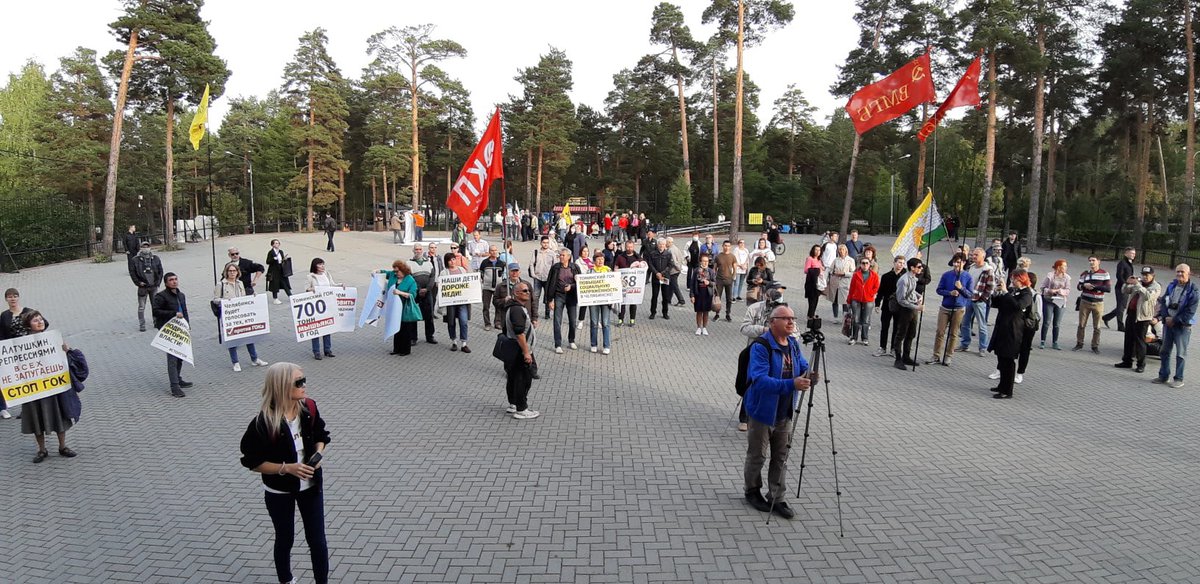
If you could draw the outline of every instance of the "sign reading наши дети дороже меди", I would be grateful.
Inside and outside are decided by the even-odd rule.
[[[66,354],[62,347],[61,334],[57,331],[46,332],[0,341],[0,393],[9,407],[34,401],[61,393],[71,388],[71,384]]]

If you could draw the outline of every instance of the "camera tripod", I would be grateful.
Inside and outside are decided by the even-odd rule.
[[[840,483],[837,464],[837,450],[834,436],[832,404],[830,398],[829,379],[827,370],[825,336],[820,330],[820,320],[814,324],[810,321],[808,330],[801,334],[803,344],[813,344],[813,352],[809,372],[819,372],[824,384],[828,414],[833,470],[838,511],[839,537],[844,537],[844,533]],[[812,410],[814,406],[814,388],[810,386],[808,393],[807,411],[806,411],[797,489],[797,497],[799,497],[804,473]],[[794,439],[796,425],[794,421],[788,441],[787,450],[789,455]],[[803,404],[802,400],[795,412],[798,415]],[[770,510],[773,511],[775,499],[773,496]],[[770,512],[766,522],[770,523]]]

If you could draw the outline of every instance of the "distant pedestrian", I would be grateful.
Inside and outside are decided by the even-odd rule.
[[[335,282],[326,267],[325,261],[321,258],[313,258],[310,264],[310,270],[307,276],[306,287],[306,292],[315,292],[317,287],[331,287],[340,286],[344,289],[344,284]],[[322,348],[324,357],[334,358],[336,354],[332,353],[332,343],[330,333],[317,338],[310,339],[312,352],[315,360],[322,360]]]
[[[853,345],[857,343],[867,347],[869,343],[868,338],[875,299],[879,289],[880,283],[879,275],[871,269],[871,261],[865,257],[859,260],[859,269],[850,276],[851,281],[849,290],[848,299],[852,320],[849,344]]]
[[[164,275],[165,288],[154,296],[152,304],[152,311],[155,329],[160,329],[171,320],[177,317],[186,320],[190,320],[187,307],[185,294],[179,288],[179,278],[175,273],[169,272]],[[193,383],[182,379],[181,372],[183,363],[182,359],[167,353],[167,366],[171,395],[182,399],[186,395],[181,389],[191,387]]]
[[[971,304],[973,284],[970,274],[963,270],[966,258],[956,253],[952,261],[953,269],[944,273],[940,278],[936,291],[942,298],[938,313],[935,341],[933,355],[925,364],[939,364],[950,366],[960,330],[964,312],[967,306]]]
[[[139,252],[141,245],[141,236],[137,232],[136,225],[129,225],[127,232],[123,237],[123,243],[127,257],[127,261],[131,259]],[[147,241],[147,245],[150,243]]]
[[[603,305],[595,305],[587,307],[589,312],[590,330],[590,352],[597,353],[598,340],[602,340],[601,353],[608,356],[611,351],[611,315],[613,311],[611,305],[605,304]],[[605,273],[611,271],[603,262],[603,253],[598,250],[594,255],[591,265],[591,273]]]
[[[1140,281],[1136,276],[1131,275],[1124,281],[1122,286],[1125,297],[1128,299],[1125,320],[1125,340],[1122,360],[1114,366],[1118,368],[1134,368],[1139,373],[1144,371],[1147,346],[1146,341],[1147,332],[1154,317],[1157,303],[1162,293],[1162,287],[1155,279],[1154,267],[1144,265],[1141,269]]]
[[[265,267],[241,255],[238,247],[230,247],[227,251],[229,258],[229,262],[234,263],[237,265],[241,274],[240,278],[246,295],[255,295],[255,288],[259,281],[265,274]]]
[[[563,312],[567,312],[569,348],[573,350],[578,349],[575,341],[576,331],[576,314],[578,299],[576,292],[576,282],[575,278],[580,272],[578,266],[571,261],[572,251],[565,247],[559,250],[559,263],[554,264],[550,269],[547,282],[550,300],[548,306],[553,313],[554,351],[558,354],[563,354],[562,341],[562,329]]]
[[[1052,349],[1060,350],[1059,340],[1060,324],[1069,298],[1071,277],[1068,272],[1068,265],[1065,259],[1059,259],[1054,262],[1051,272],[1044,277],[1040,286],[1040,293],[1042,297],[1043,305],[1039,348],[1044,349],[1047,333],[1052,328]]]
[[[327,213],[324,222],[324,230],[327,236],[327,251],[331,252],[335,252],[333,239],[337,229],[337,223],[331,214]]]
[[[697,328],[695,334],[699,335],[708,336],[707,325],[709,321],[709,312],[713,310],[714,291],[716,284],[716,275],[713,269],[709,267],[709,256],[705,254],[700,254],[700,263],[695,270],[690,271],[688,275],[688,285],[690,301],[694,309]]]
[[[763,300],[762,294],[765,287],[775,281],[773,270],[767,267],[767,262],[764,257],[760,256],[754,259],[753,265],[749,270],[747,274],[746,285],[746,298],[748,304],[758,302]]]
[[[128,268],[131,279],[137,288],[138,302],[138,311],[139,331],[143,333],[146,329],[145,318],[145,308],[148,301],[157,291],[163,277],[163,267],[160,259],[154,255],[147,241],[142,246],[138,253],[128,261]]]
[[[274,304],[278,305],[282,303],[278,298],[279,291],[283,289],[290,298],[292,292],[289,278],[293,275],[291,257],[281,249],[281,243],[279,239],[271,239],[271,248],[266,257],[267,273],[267,288],[272,294]]]
[[[903,370],[910,366],[917,366],[916,361],[911,358],[912,342],[915,335],[917,314],[923,311],[924,303],[923,295],[918,290],[918,285],[925,266],[921,259],[914,257],[907,261],[907,271],[898,279],[896,293],[887,301],[892,302],[893,324],[892,350],[895,357],[894,367]]]
[[[322,466],[319,461],[313,462],[314,456],[321,455],[330,442],[330,434],[315,402],[306,393],[307,380],[299,365],[283,362],[268,367],[263,388],[260,412],[249,424],[241,439],[241,465],[262,475],[265,504],[275,532],[274,559],[278,582],[294,582],[291,567],[291,552],[294,542],[294,513],[299,508],[310,553],[314,580],[319,584],[328,582],[329,563],[325,527]]]
[[[1107,271],[1101,268],[1099,258],[1093,255],[1088,258],[1089,270],[1081,273],[1077,286],[1081,293],[1079,301],[1076,345],[1073,350],[1078,351],[1083,349],[1087,323],[1090,317],[1092,324],[1091,348],[1093,353],[1099,353],[1100,327],[1106,294],[1112,291],[1112,282]]]
[[[881,357],[889,354],[889,342],[891,341],[890,326],[893,320],[892,304],[888,301],[895,295],[898,279],[904,273],[906,268],[904,255],[896,255],[893,260],[892,269],[880,277],[880,282],[875,301],[875,311],[880,314],[879,348],[872,356]]]
[[[854,258],[850,257],[848,247],[842,244],[837,246],[836,257],[827,267],[828,283],[824,293],[832,303],[833,319],[838,319],[840,315],[839,309],[848,310],[847,298],[849,291],[850,282],[849,277],[855,270]]]
[[[1125,328],[1125,314],[1129,299],[1124,291],[1124,285],[1131,277],[1135,277],[1133,262],[1136,258],[1136,250],[1132,247],[1126,247],[1123,256],[1117,263],[1113,288],[1113,294],[1116,300],[1113,310],[1105,314],[1102,319],[1105,327],[1109,327],[1109,321],[1116,317],[1118,330],[1123,332]]]
[[[826,268],[820,258],[822,249],[820,245],[813,245],[805,261],[804,270],[805,276],[804,295],[807,301],[807,320],[817,318],[816,313],[819,300],[822,295],[827,281],[823,275]]]
[[[393,211],[389,223],[390,230],[392,231],[393,237],[393,242],[398,244],[403,242],[402,232],[403,230],[403,221],[398,211]]]

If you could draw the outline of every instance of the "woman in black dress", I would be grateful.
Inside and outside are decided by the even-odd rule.
[[[45,435],[52,432],[56,434],[59,445],[58,453],[65,458],[75,457],[76,453],[66,445],[65,437],[67,432],[73,425],[73,421],[61,405],[58,394],[25,403],[21,411],[21,433],[34,435],[37,445],[37,452],[33,460],[35,464],[45,460],[48,455],[45,445]],[[18,335],[43,333],[49,325],[39,311],[25,309],[21,330],[26,331]],[[61,349],[65,352],[71,349],[64,343]]]
[[[267,270],[267,286],[273,297],[274,304],[283,304],[278,298],[279,291],[283,289],[290,298],[292,293],[289,278],[292,274],[291,259],[281,248],[281,242],[277,239],[271,239],[271,248],[266,258]]]
[[[1002,279],[997,279],[998,293],[992,296],[991,305],[998,312],[997,319],[992,332],[989,348],[997,357],[997,368],[1000,372],[999,385],[992,389],[996,399],[1007,399],[1012,397],[1016,366],[1016,360],[1021,350],[1021,346],[1025,333],[1025,317],[1033,305],[1034,299],[1031,291],[1028,273],[1024,269],[1017,268],[1011,273],[1012,291],[1007,287]]]
[[[708,336],[707,326],[709,319],[709,313],[712,309],[714,288],[716,279],[715,271],[709,265],[709,258],[708,254],[701,254],[699,266],[688,273],[688,286],[690,298],[696,314],[696,335]]]

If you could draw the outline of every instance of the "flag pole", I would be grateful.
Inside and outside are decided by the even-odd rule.
[[[208,228],[212,258],[212,264],[214,283],[219,281],[217,270],[215,244],[216,235],[214,227],[215,216],[213,211],[212,194],[213,183],[212,180],[212,165],[211,154],[212,138],[210,135],[206,145],[207,157],[207,203],[209,218]]]
[[[928,261],[932,238],[929,236],[932,229],[932,218],[934,206],[932,189],[928,189],[929,204],[925,211],[927,223],[926,229],[922,237],[926,241],[924,255],[926,268],[923,273],[929,276],[932,284],[932,278]],[[923,321],[925,314],[924,310],[921,310],[918,320],[918,328],[915,341],[915,345],[919,350]],[[914,352],[913,359],[912,371],[915,371],[917,360],[917,352]],[[926,306],[926,301],[927,289],[925,294],[922,295],[922,306]],[[919,245],[917,250],[921,251]]]

